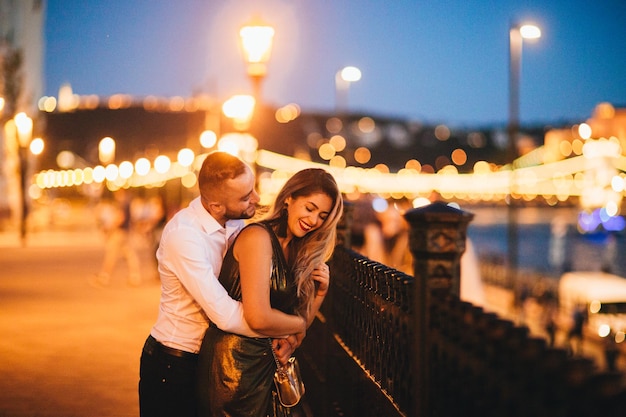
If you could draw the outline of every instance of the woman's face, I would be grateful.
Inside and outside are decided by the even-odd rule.
[[[288,230],[296,237],[303,237],[308,233],[319,228],[328,216],[332,208],[333,201],[327,194],[319,192],[306,196],[294,198],[289,197],[286,201],[288,205]]]

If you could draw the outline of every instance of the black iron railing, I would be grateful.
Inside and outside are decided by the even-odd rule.
[[[569,356],[566,350],[548,347],[544,339],[530,337],[528,329],[459,299],[459,259],[464,249],[464,229],[471,218],[459,211],[435,205],[408,217],[411,227],[411,248],[415,273],[411,276],[368,259],[344,246],[337,246],[331,262],[331,288],[319,319],[310,330],[302,349],[303,362],[313,366],[306,376],[310,388],[307,394],[314,416],[407,416],[411,417],[504,416],[621,416],[626,402],[625,375],[620,372],[608,372],[601,369],[589,358]]]

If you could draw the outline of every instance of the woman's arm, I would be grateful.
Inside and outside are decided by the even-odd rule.
[[[270,276],[272,265],[272,245],[268,232],[261,227],[248,227],[241,232],[234,245],[234,255],[239,263],[241,284],[242,300],[245,319],[252,330],[270,336],[280,336],[305,332],[306,326],[305,319],[299,316],[287,314],[272,308],[270,302]]]
[[[323,263],[313,270],[312,278],[316,283],[316,290],[313,302],[309,316],[307,319],[307,328],[311,325],[324,300],[328,290],[330,278],[329,268],[327,264]]]

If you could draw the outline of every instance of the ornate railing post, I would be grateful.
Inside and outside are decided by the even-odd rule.
[[[414,396],[412,416],[426,417],[434,413],[429,404],[429,348],[431,344],[429,337],[430,313],[432,303],[439,301],[450,295],[460,295],[460,258],[465,249],[465,244],[467,228],[474,215],[452,207],[442,202],[435,202],[430,205],[408,211],[404,216],[410,226],[410,249],[412,254],[415,285],[413,299],[414,339],[413,370],[413,388]]]

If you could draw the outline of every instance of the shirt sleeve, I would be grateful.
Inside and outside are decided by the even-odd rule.
[[[211,239],[206,239],[201,232],[190,227],[182,227],[172,231],[162,243],[164,250],[168,252],[168,266],[178,278],[183,286],[200,306],[210,320],[222,330],[250,337],[263,337],[249,328],[244,316],[242,303],[232,299],[217,278],[217,272],[221,269],[224,244],[221,240]]]

